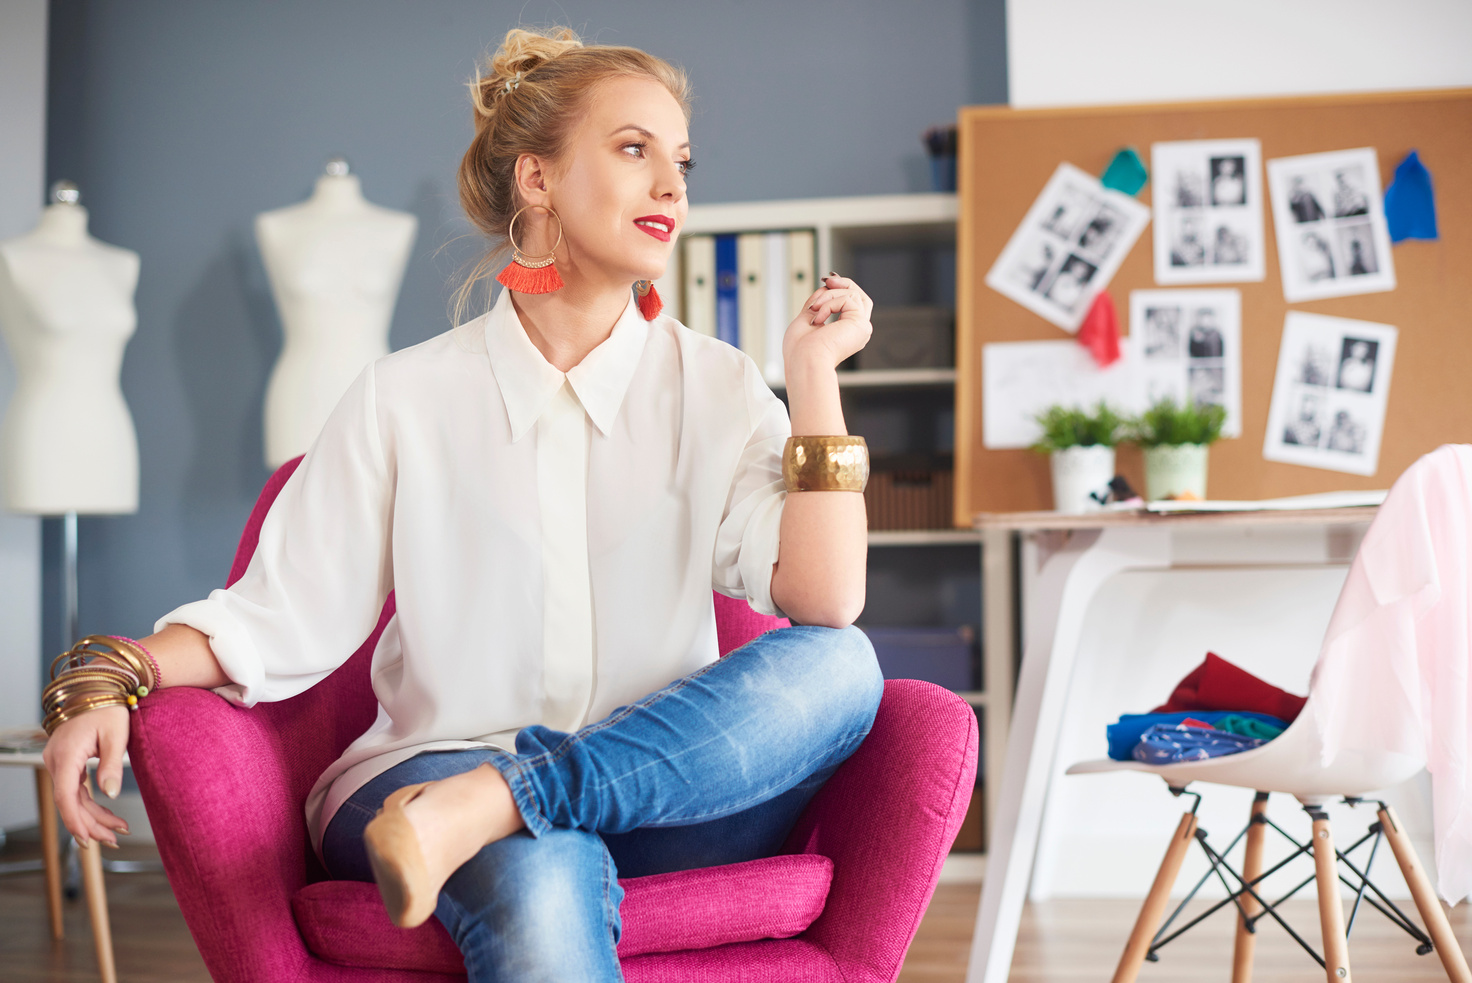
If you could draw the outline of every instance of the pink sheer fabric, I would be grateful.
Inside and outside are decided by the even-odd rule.
[[[1432,777],[1437,884],[1440,895],[1452,904],[1472,896],[1472,730],[1469,726],[1472,686],[1469,657],[1469,622],[1472,618],[1472,445],[1446,445],[1418,460],[1396,481],[1364,539],[1339,597],[1311,683],[1315,698],[1311,703],[1323,742],[1323,761],[1328,764],[1340,750],[1389,751],[1424,757]]]

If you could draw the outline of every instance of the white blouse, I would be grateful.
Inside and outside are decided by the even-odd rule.
[[[369,365],[349,389],[267,515],[250,568],[236,584],[166,614],[156,625],[187,624],[206,634],[229,683],[214,691],[241,707],[298,696],[344,663],[372,631],[389,590],[396,590],[397,609],[373,655],[371,671],[378,718],[318,780],[305,805],[314,850],[337,808],[369,779],[424,750],[491,746],[513,751],[516,732],[532,723],[572,731],[718,658],[711,588],[780,617],[770,595],[784,498],[780,456],[791,428],[785,406],[766,386],[755,363],[739,350],[663,316],[646,323],[631,300],[607,339],[564,375],[531,343],[505,290],[487,315]]]

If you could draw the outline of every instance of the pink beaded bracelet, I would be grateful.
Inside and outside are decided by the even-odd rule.
[[[153,671],[155,684],[154,689],[163,689],[163,677],[158,663],[149,650],[136,640],[123,636],[108,636],[131,644],[139,649],[146,657]]]

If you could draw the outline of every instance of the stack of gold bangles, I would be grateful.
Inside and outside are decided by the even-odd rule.
[[[138,701],[163,683],[161,670],[151,654],[140,644],[132,639],[102,635],[89,635],[75,644],[72,649],[53,660],[50,669],[51,681],[43,692],[42,703],[44,715],[43,726],[48,736],[67,719],[92,709],[114,705],[125,706],[136,712]]]
[[[864,491],[869,476],[870,464],[866,441],[862,436],[795,436],[788,438],[783,455],[783,476],[787,492],[808,491]]]

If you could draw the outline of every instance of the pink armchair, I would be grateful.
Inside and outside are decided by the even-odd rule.
[[[221,983],[320,981],[422,982],[465,979],[459,952],[436,919],[410,931],[393,927],[372,884],[329,880],[308,842],[302,806],[315,779],[373,720],[376,706],[369,679],[371,652],[395,604],[390,594],[376,631],[338,671],[299,697],[242,710],[206,689],[164,689],[143,702],[134,718],[128,752],[174,893],[212,977]],[[686,980],[891,981],[896,978],[965,813],[975,775],[978,735],[974,713],[960,698],[938,686],[914,680],[888,681],[871,735],[811,802],[777,858],[626,880],[620,953],[626,979],[640,983]],[[758,615],[744,603],[715,595],[720,648],[723,654],[785,621]],[[267,481],[243,534],[229,581],[241,576],[254,550],[262,519],[298,462],[292,460]]]

